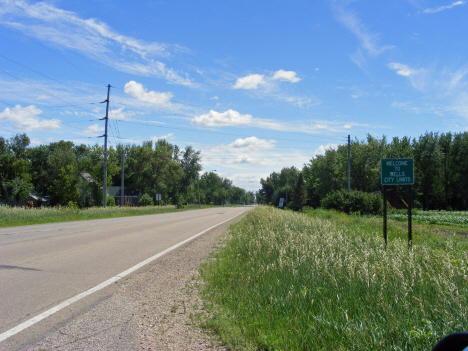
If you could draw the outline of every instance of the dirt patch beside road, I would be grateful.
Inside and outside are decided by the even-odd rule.
[[[223,224],[201,236],[180,248],[164,256],[153,263],[142,272],[132,276],[120,283],[117,293],[119,297],[132,302],[134,306],[133,323],[139,339],[139,349],[144,350],[226,350],[217,337],[197,327],[196,316],[200,314],[206,314],[197,288],[199,276],[198,269],[201,263],[207,259],[228,229],[229,224]]]

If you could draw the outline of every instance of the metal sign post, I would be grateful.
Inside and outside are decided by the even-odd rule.
[[[412,246],[412,227],[411,214],[412,198],[411,187],[414,183],[414,163],[413,159],[381,159],[381,183],[383,187],[384,194],[383,195],[384,206],[383,211],[383,231],[385,246],[387,246],[387,185],[408,185],[409,187],[408,221],[408,245]]]
[[[385,185],[383,185],[383,229],[384,245],[386,249],[387,243],[387,186]]]

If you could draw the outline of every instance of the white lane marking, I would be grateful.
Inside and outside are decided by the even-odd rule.
[[[79,300],[96,292],[112,284],[122,278],[130,274],[149,263],[162,256],[192,240],[212,229],[224,223],[229,221],[246,212],[244,211],[207,229],[181,242],[170,247],[126,270],[92,288],[89,289],[71,298],[48,310],[36,316],[1,334],[0,335],[0,342],[1,342],[12,336],[37,323]]]

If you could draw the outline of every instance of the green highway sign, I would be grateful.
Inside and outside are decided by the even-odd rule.
[[[413,159],[381,159],[381,185],[414,185],[414,164]]]

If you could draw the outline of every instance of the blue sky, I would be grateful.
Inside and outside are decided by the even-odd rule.
[[[139,144],[145,140],[164,138],[181,147],[191,145],[202,154],[203,168],[233,180],[236,185],[252,191],[260,188],[259,179],[285,167],[295,166],[300,168],[314,156],[346,142],[347,134],[362,141],[368,133],[376,137],[417,137],[426,132],[464,132],[468,126],[468,1],[433,1],[411,0],[379,1],[277,1],[213,1],[122,1],[118,0],[50,1],[45,2],[0,0],[0,135],[7,138],[26,131],[34,146],[64,139],[87,144],[102,143],[105,109],[107,84],[111,84],[109,142],[113,147],[119,143]]]

